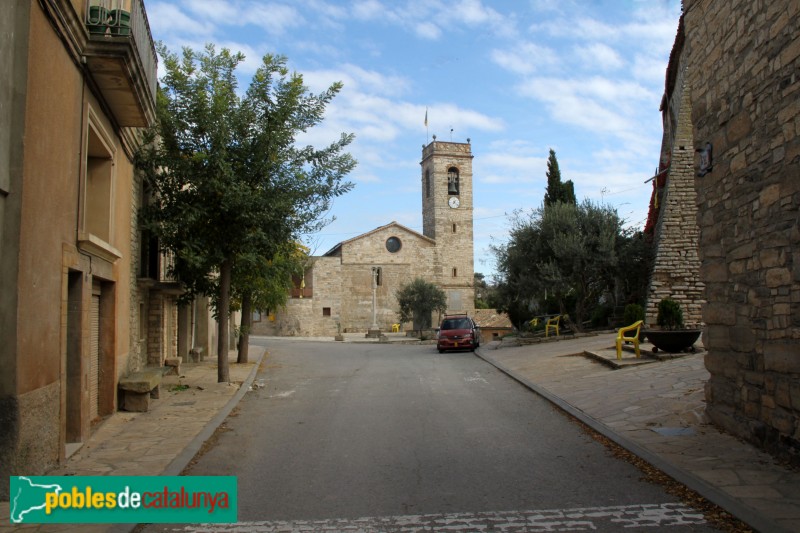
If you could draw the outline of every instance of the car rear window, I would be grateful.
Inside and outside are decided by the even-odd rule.
[[[470,329],[471,327],[470,321],[467,319],[445,319],[442,324],[441,329],[447,330],[454,329]]]

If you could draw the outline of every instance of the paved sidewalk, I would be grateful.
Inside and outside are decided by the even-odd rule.
[[[632,352],[624,352],[622,363],[617,371],[599,361],[616,363],[613,333],[524,346],[504,346],[497,342],[479,348],[478,354],[483,358],[591,427],[710,500],[761,532],[800,531],[800,473],[777,464],[771,456],[731,436],[718,431],[705,417],[704,385],[710,376],[704,366],[702,352],[674,359],[658,360],[646,357],[637,360]],[[592,352],[593,358],[584,356],[584,352]]]
[[[212,357],[198,363],[182,363],[180,376],[164,376],[159,399],[151,401],[149,411],[145,413],[116,412],[104,421],[85,444],[60,467],[47,475],[119,475],[136,476],[179,475],[204,443],[224,420],[251,386],[265,351],[264,347],[250,345],[249,363],[237,365],[235,352],[231,352],[229,362],[230,383],[217,383],[217,357]],[[67,524],[61,525],[9,525],[9,502],[0,502],[0,533],[16,531],[49,533],[72,532],[90,533],[131,531],[136,524],[100,525]]]

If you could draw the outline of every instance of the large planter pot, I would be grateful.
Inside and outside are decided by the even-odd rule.
[[[675,353],[687,350],[694,351],[693,345],[699,337],[702,331],[698,329],[686,329],[682,330],[645,330],[643,333],[654,346],[653,351],[655,352],[659,350]]]
[[[90,6],[86,24],[89,33],[96,35],[101,34],[105,34],[108,26],[108,12],[106,8],[101,6]]]
[[[115,36],[129,36],[130,34],[131,22],[130,13],[127,11],[119,9],[114,9],[109,12],[110,19],[109,23],[111,34]]]

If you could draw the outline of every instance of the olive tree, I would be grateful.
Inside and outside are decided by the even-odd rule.
[[[435,285],[421,278],[417,278],[401,287],[396,291],[396,296],[399,306],[399,318],[401,322],[412,322],[414,330],[420,331],[431,328],[432,313],[436,311],[443,313],[447,308],[447,300],[445,292]]]

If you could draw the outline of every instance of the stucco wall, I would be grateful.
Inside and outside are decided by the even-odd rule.
[[[30,2],[26,0],[17,0],[4,5],[4,16],[0,18],[0,69],[4,74],[0,79],[0,124],[4,125],[0,132],[0,282],[4,288],[11,285],[17,278],[18,272],[19,232],[21,199],[19,193],[22,183],[21,174],[27,80],[27,67]],[[0,352],[0,365],[4,369],[0,374],[0,425],[3,429],[0,433],[0,479],[5,480],[15,470],[16,450],[19,433],[19,402],[16,394],[17,372],[17,314],[18,290],[0,290],[0,336],[3,340],[4,347]],[[0,483],[0,500],[8,499],[8,483]]]
[[[131,246],[132,163],[125,152],[115,124],[103,113],[105,108],[84,78],[86,72],[74,45],[81,43],[72,30],[82,30],[80,19],[71,17],[72,2],[41,3],[29,2],[25,11],[15,4],[14,14],[26,13],[25,28],[16,27],[13,33],[16,66],[22,61],[28,68],[12,70],[20,90],[10,95],[15,109],[25,108],[14,117],[24,117],[24,124],[12,123],[7,142],[20,142],[21,149],[14,152],[15,187],[9,192],[15,209],[13,224],[2,224],[3,266],[9,256],[17,262],[18,272],[1,267],[3,287],[13,288],[16,299],[2,298],[3,313],[14,317],[12,334],[3,337],[9,346],[3,352],[3,367],[15,377],[9,388],[9,379],[3,379],[1,404],[13,411],[0,413],[0,418],[11,423],[3,429],[16,436],[0,443],[3,457],[10,453],[14,460],[11,473],[40,474],[64,457],[65,436],[69,430],[76,441],[88,438],[90,413],[85,370],[90,358],[88,312],[94,284],[99,292],[99,373],[98,415],[108,415],[116,409],[116,368],[127,366],[130,326]],[[96,126],[102,130],[108,153],[113,154],[113,165],[108,163],[111,193],[106,201],[108,230],[103,233],[110,255],[79,248],[80,230],[86,228],[86,212],[93,207],[84,201],[89,114]],[[18,237],[5,231],[18,224]],[[19,243],[18,251],[5,245]],[[0,93],[4,105],[9,95]],[[58,32],[70,34],[63,41]],[[79,377],[70,383],[69,374]],[[17,75],[25,71],[24,81]]]
[[[20,430],[16,454],[18,467],[38,471],[57,462],[61,453],[60,410],[60,382],[62,370],[61,313],[58,304],[62,299],[62,244],[75,240],[78,188],[77,173],[80,167],[82,78],[40,9],[33,7],[31,11],[24,149],[22,174],[19,270],[16,286],[18,292],[16,357],[17,361],[17,394],[19,398]],[[48,432],[41,429],[44,422],[49,422]]]

